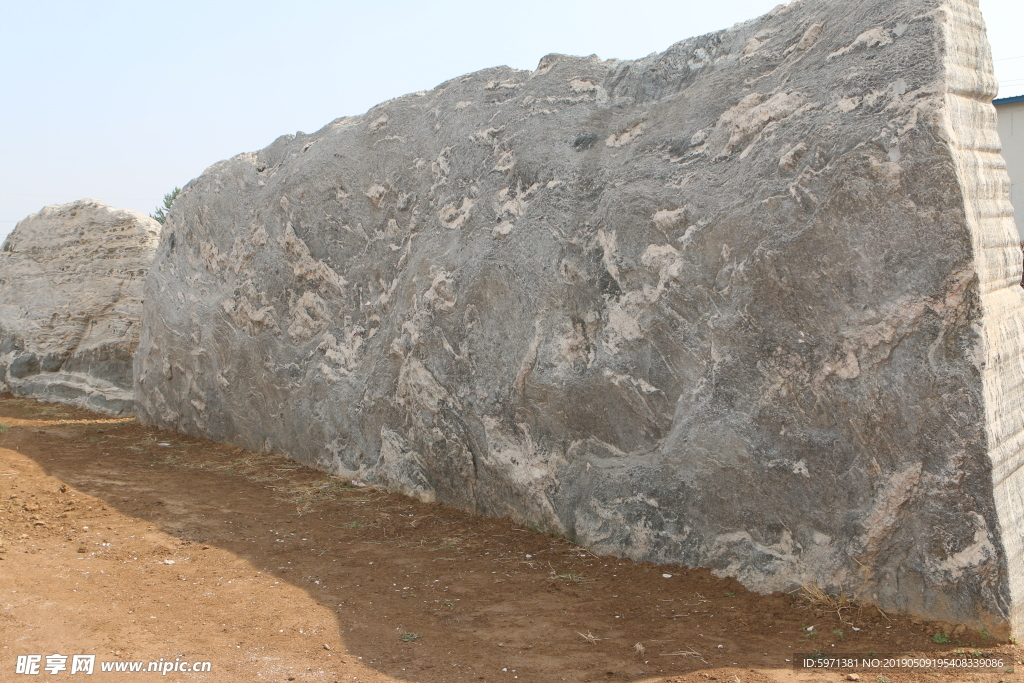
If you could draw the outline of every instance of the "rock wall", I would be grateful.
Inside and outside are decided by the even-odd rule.
[[[94,200],[81,200],[73,203],[49,206],[19,222],[0,250],[0,389],[18,395],[71,404],[108,414],[119,414],[133,410],[132,357],[138,342],[143,284],[157,246],[160,224],[136,212],[113,208]]]
[[[959,0],[802,0],[730,29],[684,41],[659,54],[632,62],[550,55],[532,72],[501,67],[470,74],[331,123],[315,133],[283,136],[264,150],[217,163],[185,188],[169,218],[149,280],[136,373],[139,416],[146,423],[271,451],[417,496],[557,530],[596,551],[709,568],[765,593],[813,583],[900,612],[1007,633],[1022,626],[1022,316],[1021,267],[990,100],[996,87],[978,4]]]

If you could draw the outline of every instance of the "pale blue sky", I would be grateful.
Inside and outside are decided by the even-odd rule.
[[[659,51],[682,39],[726,27],[769,11],[780,0],[549,0],[537,3],[488,2],[484,0],[291,2],[187,0],[172,3],[93,1],[5,0],[0,25],[0,161],[0,240],[24,217],[46,205],[89,197],[149,214],[171,188],[183,185],[217,160],[264,147],[282,133],[316,130],[337,116],[358,114],[386,99],[429,88],[461,74],[500,64],[532,70],[543,55],[553,52],[628,59]],[[1024,2],[1020,0],[982,0],[1003,96],[1024,94]]]

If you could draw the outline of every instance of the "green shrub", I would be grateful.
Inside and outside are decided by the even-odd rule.
[[[181,190],[179,187],[175,187],[172,192],[165,194],[163,200],[163,205],[158,207],[154,213],[150,214],[150,217],[163,224],[176,197],[180,194]]]

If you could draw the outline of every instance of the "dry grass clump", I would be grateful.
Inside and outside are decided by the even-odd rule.
[[[834,612],[842,623],[849,625],[850,623],[844,618],[844,614],[861,607],[859,598],[864,586],[853,596],[843,591],[841,585],[837,592],[833,594],[826,591],[814,583],[802,585],[799,590],[802,594],[801,596],[811,608],[825,612]]]

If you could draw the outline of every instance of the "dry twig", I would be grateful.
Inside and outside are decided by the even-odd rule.
[[[705,658],[698,652],[691,647],[687,645],[690,649],[672,653],[664,653],[660,656],[676,656],[687,657],[691,656],[696,657],[707,665],[710,665]]]

